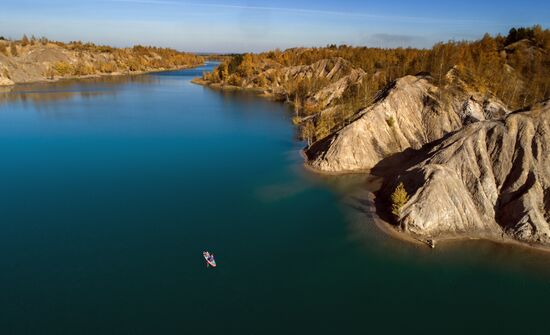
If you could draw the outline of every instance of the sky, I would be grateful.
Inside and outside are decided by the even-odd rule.
[[[481,38],[485,32],[506,34],[511,27],[540,25],[550,29],[550,1],[534,0],[487,0],[432,1],[422,0],[365,0],[361,1],[343,0],[284,0],[280,1],[190,0],[0,0],[0,36],[19,38],[24,34],[42,36],[61,41],[79,40],[122,47],[138,44],[171,47],[180,50],[196,52],[255,52],[301,46],[324,46],[328,44],[342,44],[378,47],[430,47],[438,41],[457,40],[472,40]]]

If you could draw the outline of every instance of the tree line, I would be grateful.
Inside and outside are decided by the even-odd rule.
[[[286,99],[294,104],[299,113],[296,122],[301,124],[302,132],[313,133],[314,139],[322,138],[341,125],[360,108],[364,108],[373,102],[377,93],[395,79],[408,75],[426,74],[438,86],[445,87],[453,77],[448,74],[453,73],[474,91],[493,95],[500,99],[511,109],[523,108],[550,97],[550,31],[537,25],[532,27],[512,28],[506,36],[485,34],[481,39],[474,41],[452,41],[436,43],[431,49],[399,48],[393,49],[328,45],[321,48],[295,48],[284,50],[275,50],[258,54],[236,55],[224,61],[213,72],[204,74],[204,79],[211,82],[246,87],[254,87],[275,91],[275,85],[282,86]],[[349,88],[343,96],[332,104],[333,110],[330,117],[321,112],[319,106],[308,104],[312,95],[331,82],[323,78],[314,77],[293,79],[280,83],[280,75],[287,67],[313,64],[324,59],[343,58],[367,74]],[[315,120],[307,117],[319,113]],[[307,123],[300,122],[305,118]]]
[[[369,76],[369,94],[373,96],[388,83],[400,77],[422,73],[430,74],[438,86],[444,84],[448,71],[454,68],[461,74],[461,78],[480,91],[490,91],[512,108],[520,108],[548,98],[550,79],[550,30],[537,26],[526,28],[512,28],[507,36],[485,34],[479,41],[452,41],[437,43],[430,49],[400,48],[391,49],[332,45],[322,48],[294,48],[283,51],[278,50],[257,54],[237,55],[225,61],[212,73],[205,76],[207,80],[235,85],[252,84],[259,87],[269,85],[270,75],[265,74],[265,69],[274,69],[271,75],[279,68],[300,65],[309,65],[326,58],[340,57],[349,61],[355,66],[364,70]]]

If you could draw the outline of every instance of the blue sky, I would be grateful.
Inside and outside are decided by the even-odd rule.
[[[293,0],[274,1],[168,0],[1,0],[0,13],[0,35],[19,38],[23,33],[64,41],[79,40],[121,46],[144,44],[171,47],[183,50],[209,52],[256,52],[276,48],[282,49],[295,46],[323,46],[331,43],[385,47],[407,46],[428,47],[438,41],[453,39],[478,39],[484,32],[505,34],[512,26],[530,26],[537,23],[550,28],[550,1],[525,0],[521,1],[472,0],[452,1],[441,0],[435,1],[365,0],[361,1],[341,0]]]

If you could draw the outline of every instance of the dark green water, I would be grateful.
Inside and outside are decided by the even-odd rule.
[[[544,333],[550,309],[550,255],[482,242],[448,244],[433,251],[389,239],[371,224],[368,206],[359,206],[352,189],[361,184],[361,177],[321,178],[304,170],[290,121],[291,113],[286,107],[242,92],[222,93],[189,83],[202,69],[151,75],[21,86],[0,95],[0,334],[386,334],[419,333]],[[206,248],[217,254],[218,269],[206,269],[201,253]]]

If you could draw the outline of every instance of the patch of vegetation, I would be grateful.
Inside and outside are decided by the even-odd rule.
[[[293,115],[292,120],[293,125],[298,126],[302,122],[302,118],[299,116],[294,116]]]
[[[395,124],[395,120],[392,115],[391,117],[390,115],[390,117],[386,119],[386,122],[389,127],[393,128],[393,127]]]
[[[85,62],[81,61],[79,61],[74,67],[73,75],[80,76],[90,75],[95,73],[95,68]]]
[[[66,76],[73,75],[74,73],[74,68],[72,64],[65,62],[57,62],[52,67],[56,74],[60,76]]]
[[[401,182],[396,188],[394,192],[391,194],[392,208],[392,213],[395,217],[397,219],[399,218],[401,213],[401,209],[409,200],[409,196],[405,188],[403,183]]]
[[[98,72],[103,73],[112,73],[117,71],[117,66],[116,62],[112,61],[108,61],[110,62],[101,62],[97,64],[97,68]]]

